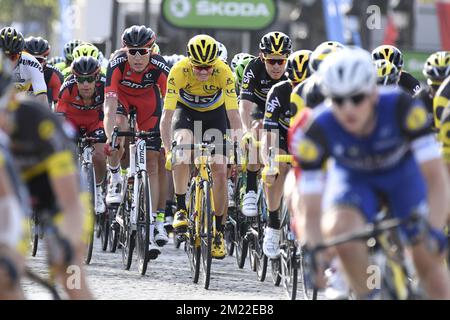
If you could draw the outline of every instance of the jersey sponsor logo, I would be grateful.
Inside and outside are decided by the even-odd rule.
[[[110,63],[110,67],[113,68],[118,65],[122,63],[127,61],[127,58],[125,57],[119,57],[115,59],[113,59]]]
[[[235,81],[231,78],[227,78],[227,86],[232,85],[234,82]]]
[[[168,82],[170,85],[175,86],[175,80],[173,77],[169,79]]]
[[[297,154],[300,160],[311,163],[319,160],[320,154],[318,146],[311,140],[307,138],[304,138],[299,141],[297,148]]]
[[[205,92],[209,94],[213,94],[217,92],[217,91],[221,89],[213,85],[204,85],[203,88]]]
[[[411,131],[417,131],[423,129],[424,129],[429,126],[429,120],[426,109],[421,105],[414,105],[409,111],[406,117],[406,128]]]
[[[275,97],[269,101],[267,101],[266,106],[266,111],[269,113],[273,113],[276,109],[281,107],[281,105],[278,97]]]
[[[249,80],[256,77],[255,76],[253,70],[249,69],[251,70],[249,70],[244,74],[243,79],[243,84],[247,84],[251,81]]]
[[[30,67],[38,69],[40,72],[44,72],[43,71],[41,64],[35,61],[30,60],[26,59],[21,59],[19,63],[22,65],[26,66],[30,66]]]
[[[221,91],[219,91],[213,95],[208,96],[204,96],[192,95],[188,93],[183,90],[180,90],[180,97],[185,101],[192,104],[209,105],[210,105],[216,101],[217,101],[221,94]]]
[[[119,83],[122,85],[133,89],[144,89],[149,88],[153,86],[155,86],[154,85],[153,81],[152,83],[140,84],[129,81],[123,80]]]
[[[152,64],[157,66],[159,68],[167,72],[168,74],[170,71],[169,65],[168,67],[167,64],[162,61],[160,61],[154,58],[151,58],[151,62]]]
[[[76,80],[73,76],[72,78],[68,78],[63,84],[60,91],[62,91],[68,87],[76,83]]]

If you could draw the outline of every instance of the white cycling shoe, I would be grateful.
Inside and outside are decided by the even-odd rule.
[[[108,192],[106,198],[106,203],[109,204],[117,204],[121,202],[122,188],[122,183],[120,180],[116,182],[111,182],[108,187]]]
[[[169,239],[163,222],[157,222],[155,223],[154,238],[156,243],[159,247],[163,247],[164,245],[168,243]]]
[[[100,214],[105,212],[106,210],[106,208],[103,196],[103,192],[101,187],[96,187],[96,199],[95,208],[96,214]]]
[[[242,212],[245,216],[250,217],[255,217],[258,215],[257,204],[257,196],[255,192],[254,191],[250,191],[244,195],[243,201]]]
[[[279,230],[268,227],[266,227],[264,232],[263,247],[263,251],[266,256],[270,259],[277,259],[280,255],[280,239],[281,231]]]

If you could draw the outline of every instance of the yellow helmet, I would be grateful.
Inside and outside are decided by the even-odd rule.
[[[400,76],[400,74],[398,68],[392,63],[388,60],[384,59],[374,60],[374,64],[376,68],[377,72],[377,84],[380,85],[393,85],[398,83]]]
[[[218,48],[217,43],[215,39],[207,35],[202,34],[194,37],[188,42],[187,49],[187,55],[190,62],[194,65],[205,65],[209,66],[214,65],[217,60],[218,54]]]
[[[260,51],[265,54],[286,55],[291,54],[292,50],[292,42],[290,38],[285,34],[281,32],[269,32],[263,36],[260,42]]]
[[[403,56],[400,50],[397,48],[393,46],[389,45],[381,45],[373,50],[372,52],[372,56],[373,60],[376,60],[383,59],[387,60],[395,65],[400,72],[403,68],[404,61],[403,60]]]
[[[97,47],[95,45],[88,43],[83,44],[78,46],[74,49],[72,54],[74,58],[74,60],[78,58],[83,56],[88,57],[92,57],[96,59],[98,59],[99,55],[99,51]]]
[[[291,54],[288,59],[286,70],[288,77],[292,82],[299,83],[305,80],[310,75],[309,66],[309,61],[312,51],[308,50],[300,50]]]
[[[336,41],[328,41],[322,43],[318,46],[316,48],[312,53],[310,57],[309,64],[309,68],[312,73],[317,72],[320,65],[326,57],[328,57],[331,53],[336,52],[343,49],[344,47],[342,44]]]
[[[450,74],[450,51],[439,51],[430,55],[426,61],[424,65],[423,73],[424,75],[432,85],[440,85]]]

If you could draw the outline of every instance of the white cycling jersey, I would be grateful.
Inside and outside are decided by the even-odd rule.
[[[33,92],[36,95],[47,93],[47,86],[44,78],[43,69],[41,65],[34,56],[26,52],[22,52],[16,66],[13,71],[13,82],[15,83],[16,89],[21,92],[25,92],[29,91],[32,86]]]

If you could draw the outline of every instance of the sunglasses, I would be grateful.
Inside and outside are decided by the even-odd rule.
[[[265,58],[264,61],[271,65],[276,65],[274,64],[283,65],[287,62],[287,59],[275,59]]]
[[[203,71],[209,71],[214,67],[212,66],[193,66],[193,69],[198,72]]]
[[[76,76],[75,78],[77,82],[78,83],[82,83],[86,82],[90,83],[95,82],[97,77],[93,75],[91,76]]]
[[[367,95],[363,93],[359,94],[358,94],[348,97],[333,97],[331,98],[334,104],[341,108],[345,101],[350,101],[353,105],[354,106],[359,106],[362,101],[367,97]]]
[[[128,51],[129,54],[133,56],[137,55],[139,52],[139,55],[143,56],[148,54],[150,53],[152,49],[150,48],[129,48]]]

